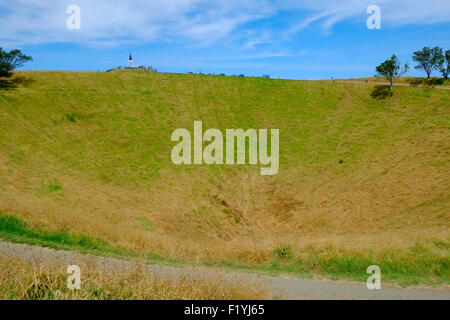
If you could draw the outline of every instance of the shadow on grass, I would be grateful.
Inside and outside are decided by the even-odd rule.
[[[413,86],[417,86],[421,85],[426,86],[430,86],[443,85],[444,83],[444,79],[440,78],[429,78],[431,79],[423,78],[410,78],[412,79],[408,79],[408,83]]]
[[[0,77],[0,90],[8,90],[17,88],[19,86],[28,86],[35,82],[35,80],[31,79],[21,76],[17,76],[15,77]]]
[[[378,100],[385,99],[390,96],[392,96],[392,91],[391,91],[389,86],[385,85],[379,85],[375,86],[371,93],[371,97]]]

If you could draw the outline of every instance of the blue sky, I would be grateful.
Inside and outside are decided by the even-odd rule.
[[[163,72],[194,72],[257,75],[269,74],[273,77],[296,79],[324,79],[373,76],[375,66],[395,53],[403,61],[414,65],[411,58],[412,52],[426,46],[438,46],[450,50],[450,0],[425,1],[421,0],[298,0],[238,0],[158,0],[114,0],[46,0],[1,0],[0,5],[0,46],[7,49],[19,48],[24,52],[33,56],[34,60],[22,68],[28,70],[84,70],[101,71],[121,65],[127,65],[128,52],[132,52],[136,64],[151,65]],[[381,12],[381,29],[368,30],[366,20],[371,15],[366,12],[368,5],[379,5]],[[66,11],[69,5],[77,5],[80,9],[81,29],[69,30],[65,24],[70,15]],[[422,75],[412,68],[408,75]]]

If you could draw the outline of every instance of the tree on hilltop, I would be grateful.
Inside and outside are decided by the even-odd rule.
[[[407,63],[402,66],[395,53],[391,58],[385,61],[376,67],[377,76],[382,76],[386,78],[389,82],[390,86],[390,91],[392,91],[394,82],[395,80],[405,74],[409,69],[409,67]]]
[[[444,79],[448,79],[448,76],[450,72],[450,50],[447,50],[443,56],[442,57],[439,67],[441,73]]]
[[[23,54],[20,50],[16,49],[9,51],[10,52],[4,51],[0,46],[0,77],[8,77],[11,75],[11,71],[17,68],[22,66],[26,62],[32,61],[32,57],[27,55]]]
[[[413,60],[419,64],[414,69],[421,69],[425,71],[428,79],[429,79],[433,70],[438,70],[442,60],[443,56],[442,49],[438,47],[431,48],[429,47],[425,47],[420,51],[414,52],[413,56]]]

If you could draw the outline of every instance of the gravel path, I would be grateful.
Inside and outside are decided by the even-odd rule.
[[[197,279],[203,279],[207,277],[217,278],[219,276],[230,284],[234,281],[247,281],[251,283],[258,283],[265,287],[272,289],[278,297],[290,299],[416,299],[431,299],[450,300],[450,288],[432,289],[405,289],[382,285],[381,290],[368,290],[365,283],[322,280],[301,279],[293,277],[274,277],[238,272],[226,272],[204,267],[184,268],[148,265],[148,270],[157,276],[163,278],[175,279],[182,276]],[[42,263],[54,263],[71,265],[84,262],[95,263],[100,267],[111,268],[117,270],[130,268],[134,266],[134,262],[82,254],[68,251],[59,251],[47,248],[22,244],[9,243],[0,240],[0,258],[6,255],[19,257],[38,265]]]

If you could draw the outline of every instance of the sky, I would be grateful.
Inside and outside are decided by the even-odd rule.
[[[426,46],[437,46],[450,50],[450,0],[346,0],[143,0],[0,0],[0,47],[7,50],[18,48],[33,57],[33,62],[25,64],[22,70],[73,70],[104,71],[108,69],[127,65],[130,51],[136,65],[150,65],[162,72],[193,72],[235,74],[255,76],[267,75],[290,79],[320,79],[365,77],[374,75],[376,66],[395,53],[402,62],[408,62],[413,67],[412,53]],[[380,29],[368,29],[367,21],[374,11],[366,12],[371,4],[380,7]],[[74,11],[67,9],[72,6],[79,8],[80,29],[67,26],[73,26]],[[415,76],[424,75],[412,68],[408,75]],[[434,76],[440,75],[435,71]]]

